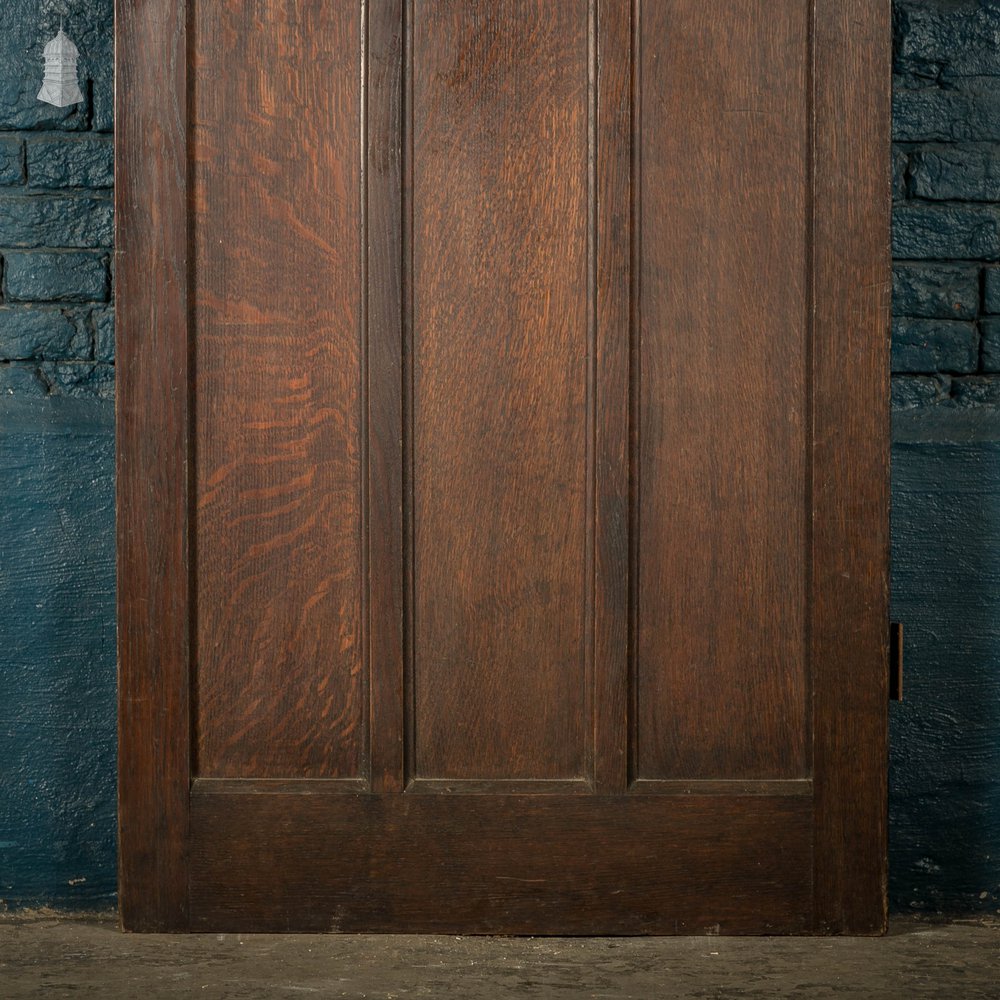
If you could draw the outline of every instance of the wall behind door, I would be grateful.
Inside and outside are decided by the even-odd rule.
[[[80,49],[86,104],[62,110],[38,102],[42,47],[58,27],[58,16],[43,16],[50,0],[4,0],[0,20],[0,463],[0,902],[0,906],[50,904],[75,908],[113,903],[115,887],[115,720],[113,326],[111,300],[112,190],[112,0],[73,0],[65,27]]]
[[[42,46],[58,25],[44,0],[6,0],[0,48],[0,906],[98,907],[114,903],[115,710],[113,492],[113,342],[111,250],[112,0],[75,0],[66,28],[80,47],[87,102],[79,108],[58,110],[37,102]],[[896,0],[894,385],[894,607],[907,626],[908,700],[891,710],[891,896],[895,910],[993,911],[1000,905],[1000,688],[1000,2],[996,0]]]
[[[893,614],[907,625],[908,700],[893,709],[891,720],[890,825],[891,896],[897,909],[1000,909],[1000,598],[1000,266],[1000,34],[1000,4],[994,0],[899,0],[896,5],[896,68],[894,111],[896,213],[895,217],[893,525]]]

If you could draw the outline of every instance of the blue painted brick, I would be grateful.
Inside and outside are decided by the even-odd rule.
[[[93,136],[79,137],[48,137],[41,139],[29,139],[26,145],[27,179],[30,187],[46,189],[72,187],[105,188],[113,185],[113,145],[110,138]]]
[[[931,373],[939,371],[961,373],[974,373],[978,365],[979,337],[976,324],[966,321],[922,319],[898,319],[893,322],[892,353],[892,370],[898,373]]]
[[[112,307],[93,310],[91,319],[94,330],[95,360],[101,362],[113,362],[115,357],[115,315]]]
[[[87,128],[88,102],[63,108],[57,108],[37,100],[37,93],[41,83],[42,69],[33,65],[26,67],[25,76],[18,78],[6,68],[10,65],[5,63],[5,71],[0,73],[0,130],[39,129],[83,130]],[[7,47],[3,43],[13,19],[4,9],[3,31],[0,31],[0,52]]]
[[[893,212],[893,255],[901,259],[1000,260],[1000,207],[993,205],[955,204],[929,204],[920,202],[897,205]]]
[[[91,339],[86,324],[64,310],[50,307],[42,308],[35,306],[0,306],[0,360],[89,358]]]
[[[23,248],[57,247],[80,248],[111,247],[113,240],[113,211],[110,199],[105,197],[41,195],[37,196],[0,195],[0,247]]]
[[[985,318],[981,323],[981,327],[983,342],[983,370],[990,373],[1000,373],[1000,317]]]
[[[979,267],[972,265],[918,263],[910,264],[900,263],[893,267],[893,311],[896,316],[905,317],[952,319],[975,319],[979,310],[980,288]]]
[[[918,142],[927,141],[1000,141],[1000,81],[971,91],[956,91],[933,88],[917,90],[897,90],[893,98],[893,138],[898,141]]]
[[[113,0],[3,0],[0,38],[0,129],[109,130],[113,85]],[[85,98],[84,104],[58,109],[36,99],[43,72],[43,46],[59,29],[60,15],[65,15],[65,27],[80,51],[78,74]]]
[[[979,144],[975,145],[940,145],[920,148],[910,153],[910,173],[913,197],[934,200],[1000,201],[1000,144]]]
[[[39,374],[51,395],[83,398],[106,399],[114,399],[115,379],[114,367],[110,365],[78,362],[42,362],[39,366]]]
[[[31,362],[20,361],[16,362],[0,362],[0,397],[30,397],[75,398],[98,400],[110,400],[114,398],[115,382],[115,371],[113,365],[79,361],[51,361]]]
[[[898,74],[920,80],[955,80],[967,77],[1000,76],[1000,5],[993,0],[895,0],[895,41],[894,68]]]
[[[1000,408],[1000,379],[990,375],[954,378],[951,387],[951,396],[956,405],[969,408],[985,407]],[[1000,792],[1000,783],[997,790]]]
[[[90,128],[100,132],[110,132],[113,128],[114,93],[113,80],[113,0],[75,0],[71,3],[73,36],[80,51],[79,69],[90,103]],[[47,31],[57,28],[58,4],[53,4],[51,9],[54,15],[48,22]]]
[[[951,377],[947,375],[926,376],[922,375],[893,375],[891,382],[891,402],[893,411],[919,409],[943,402],[949,398]]]
[[[1000,268],[986,268],[984,284],[984,308],[987,313],[1000,315]]]
[[[893,199],[902,200],[907,196],[908,184],[909,157],[907,151],[898,146],[894,146],[892,152],[893,186]]]
[[[106,257],[99,253],[68,252],[13,252],[5,255],[4,283],[8,301],[102,301],[107,298],[109,285]]]
[[[9,137],[0,137],[0,185],[8,186],[21,184],[24,180],[24,164],[23,143],[19,138]]]

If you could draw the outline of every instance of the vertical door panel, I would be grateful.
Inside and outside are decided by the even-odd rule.
[[[361,224],[361,17],[358,3],[226,2],[195,4],[192,154],[194,259],[195,481],[197,772],[202,777],[359,778],[364,767],[366,679],[362,614],[362,351],[360,315]]]
[[[810,3],[806,0],[705,1],[672,0],[642,4],[639,230],[641,237],[638,369],[633,390],[638,399],[637,624],[635,776],[641,780],[798,778],[808,774],[806,625],[808,486],[807,442],[809,329],[808,246]]]
[[[412,293],[411,300],[412,454],[412,769],[418,779],[570,779],[584,777],[588,751],[587,640],[590,450],[588,259],[588,9],[584,0],[513,0],[484,4],[469,0],[414,3],[412,46]]]

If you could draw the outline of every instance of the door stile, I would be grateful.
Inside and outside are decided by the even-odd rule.
[[[886,924],[888,540],[889,396],[889,220],[890,50],[890,3],[885,0],[816,0],[814,16],[814,111],[813,204],[819,208],[814,217],[813,284],[815,295],[812,353],[813,423],[811,654],[813,685],[814,827],[814,931],[822,933],[882,933]]]
[[[117,509],[119,680],[119,917],[126,930],[183,931],[188,923],[189,806],[191,728],[189,659],[191,626],[189,540],[190,405],[193,382],[190,371],[188,317],[189,255],[188,230],[188,3],[141,3],[119,0],[116,5],[116,153]]]

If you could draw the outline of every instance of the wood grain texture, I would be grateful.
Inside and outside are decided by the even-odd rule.
[[[121,903],[124,926],[139,929],[606,933],[878,931],[884,926],[888,369],[888,3],[857,0],[496,0],[204,3],[188,9],[164,0],[118,0],[119,593],[121,640]]]
[[[804,0],[759,0],[707,3],[702,0],[642,4],[639,224],[641,228],[638,368],[632,390],[638,394],[637,515],[637,627],[635,773],[636,778],[794,778],[808,775],[806,635],[806,355],[808,338],[809,4]]]
[[[591,581],[591,526],[592,320],[589,316],[589,13],[585,0],[503,0],[485,6],[468,0],[413,5],[412,57],[412,477],[413,641],[411,670],[413,776],[439,778],[574,778],[589,770]]]
[[[182,929],[187,922],[189,744],[188,459],[187,213],[186,4],[119,0],[116,5],[116,266],[118,631],[119,637],[119,913],[125,929],[159,931]]]
[[[195,403],[197,603],[197,772],[214,777],[356,777],[366,772],[368,695],[364,590],[365,416],[365,335],[362,308],[363,227],[361,82],[363,25],[360,3],[228,2],[196,5],[192,139],[195,260],[194,314],[197,387]]]
[[[815,930],[828,933],[881,933],[886,927],[887,701],[889,522],[890,100],[890,5],[888,0],[817,0],[815,34],[814,284],[816,291],[813,348],[813,497],[812,644],[816,850]]]
[[[193,800],[192,929],[236,932],[297,930],[536,934],[800,933],[809,929],[811,877],[811,811],[809,798],[602,796],[345,796],[196,794]],[[429,884],[436,904],[427,905]]]

